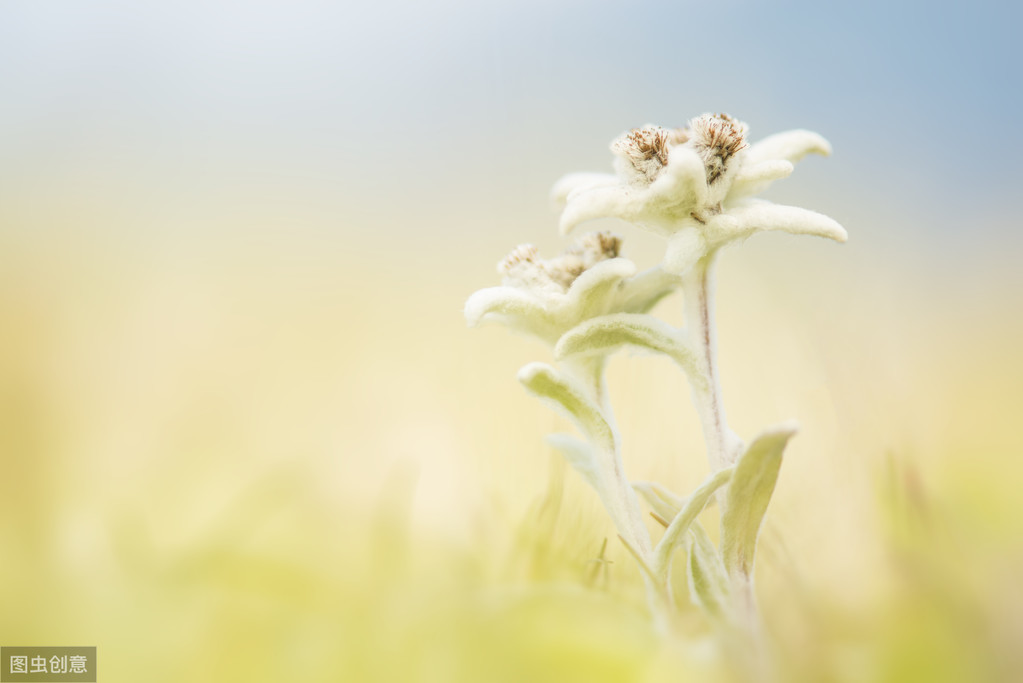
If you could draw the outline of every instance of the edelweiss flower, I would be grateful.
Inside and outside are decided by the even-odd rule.
[[[678,285],[678,278],[657,267],[637,275],[635,264],[619,256],[621,240],[608,233],[589,233],[557,258],[541,260],[534,245],[520,245],[499,265],[498,270],[504,276],[502,285],[474,292],[465,305],[465,317],[472,327],[489,320],[502,321],[510,327],[536,336],[553,346],[564,333],[581,322],[596,316],[619,312],[644,313]]]
[[[566,203],[559,225],[564,235],[583,222],[600,217],[617,217],[670,239],[663,267],[680,275],[707,254],[735,240],[741,240],[757,232],[770,230],[816,235],[844,242],[848,238],[845,231],[836,221],[813,211],[749,198],[776,180],[792,174],[793,164],[809,153],[830,154],[830,145],[819,135],[801,129],[773,135],[749,147],[746,141],[746,125],[724,114],[705,114],[691,120],[685,129],[670,130],[654,126],[631,130],[611,143],[617,174],[572,174],[559,180],[552,193],[555,200]]]

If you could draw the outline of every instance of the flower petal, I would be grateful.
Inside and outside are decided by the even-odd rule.
[[[489,321],[502,322],[511,328],[529,333],[554,343],[560,335],[561,329],[551,315],[537,298],[515,287],[499,286],[480,290],[471,295],[464,306],[464,314],[469,325],[474,327]]]
[[[679,287],[681,282],[679,276],[668,273],[658,266],[644,271],[625,281],[619,289],[616,303],[612,306],[616,310],[632,313],[646,313],[656,305],[659,301]]]
[[[623,185],[616,185],[582,189],[571,193],[566,206],[560,218],[559,229],[561,234],[567,235],[581,223],[602,217],[616,217],[627,221],[632,219],[641,205],[637,197],[641,189]]]
[[[747,152],[747,163],[753,163],[770,160],[784,160],[795,163],[810,153],[830,156],[832,149],[827,140],[818,134],[807,130],[798,129],[775,134],[767,137],[752,145]]]
[[[785,160],[768,160],[753,164],[747,163],[743,165],[733,182],[726,197],[726,202],[735,200],[762,192],[774,181],[789,176],[794,170],[793,164]]]
[[[692,225],[677,232],[669,238],[663,264],[664,269],[671,274],[681,275],[687,271],[701,259],[708,252],[708,244],[698,228],[695,221],[691,221]]]
[[[755,549],[761,524],[773,492],[780,468],[785,447],[799,427],[795,422],[787,422],[765,431],[754,440],[738,460],[724,503],[721,522],[721,554],[729,573],[749,576],[753,567]]]
[[[519,370],[518,378],[528,391],[539,398],[548,400],[567,414],[594,445],[610,453],[615,452],[616,439],[612,429],[597,406],[593,403],[584,389],[549,365],[541,363],[530,363]]]
[[[566,203],[569,197],[573,192],[615,185],[620,182],[616,175],[603,173],[580,172],[566,175],[559,179],[554,185],[551,192],[551,200],[560,205]]]
[[[795,234],[805,234],[829,238],[843,243],[849,238],[844,228],[831,218],[819,213],[802,208],[776,204],[760,200],[748,200],[710,219],[706,231],[711,242],[716,245],[738,239],[743,239],[757,232],[768,231],[780,231]]]
[[[581,321],[607,312],[613,301],[615,292],[622,280],[635,274],[636,266],[629,259],[615,258],[599,262],[582,273],[570,286],[565,303],[558,307],[558,311],[564,310],[561,321],[565,327],[573,325]]]

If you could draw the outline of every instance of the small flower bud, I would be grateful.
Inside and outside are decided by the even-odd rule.
[[[559,256],[545,260],[538,258],[538,250],[534,245],[526,244],[516,247],[498,266],[498,271],[504,276],[504,285],[524,288],[537,293],[565,293],[581,274],[601,261],[618,257],[622,240],[612,233],[587,233]]]
[[[714,184],[728,169],[729,162],[736,154],[747,146],[745,138],[745,125],[725,114],[715,114],[705,114],[690,121],[689,128],[691,140],[694,148],[703,160],[706,168],[708,185]]]

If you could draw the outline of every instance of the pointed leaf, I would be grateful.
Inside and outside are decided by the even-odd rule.
[[[518,372],[518,379],[532,394],[550,401],[568,415],[593,444],[614,453],[616,440],[614,432],[603,416],[600,410],[591,400],[586,391],[572,380],[558,372],[554,367],[541,363],[529,363]]]
[[[708,232],[714,233],[714,242],[723,242],[744,238],[757,232],[768,231],[780,231],[795,234],[805,234],[829,238],[843,243],[849,238],[843,227],[834,220],[820,213],[797,207],[776,204],[765,201],[747,200],[714,218],[708,224]]]
[[[514,287],[500,286],[482,289],[472,294],[467,301],[464,308],[464,314],[469,325],[474,327],[490,321],[501,322],[514,329],[526,332],[548,340],[555,341],[561,329],[555,323],[550,313],[537,298],[526,292]]]
[[[711,476],[693,492],[677,515],[673,519],[654,551],[653,567],[656,572],[666,580],[670,566],[672,554],[684,541],[686,533],[692,523],[706,506],[716,491],[727,483],[732,478],[734,469],[730,467],[721,470]]]
[[[559,222],[559,230],[562,235],[567,235],[580,224],[594,219],[606,217],[616,217],[628,220],[637,207],[636,190],[630,186],[614,185],[579,190],[571,194]]]
[[[795,422],[787,422],[766,431],[756,438],[738,460],[732,480],[725,497],[722,515],[722,532],[721,551],[725,566],[729,572],[749,576],[752,572],[757,539],[765,513],[774,490],[786,444],[799,428]]]
[[[776,180],[789,176],[794,170],[793,164],[785,160],[770,160],[752,164],[745,163],[729,189],[726,201],[734,201],[739,198],[760,193]]]
[[[694,522],[689,530],[687,576],[691,596],[698,606],[711,616],[719,618],[723,616],[728,608],[728,595],[729,591],[727,575],[719,555],[711,540],[699,522]]]
[[[551,193],[551,200],[558,204],[564,204],[573,192],[615,185],[619,183],[618,177],[614,174],[582,172],[569,174],[558,180],[553,187]]]
[[[772,135],[757,142],[747,151],[747,163],[754,163],[769,160],[784,160],[795,163],[811,152],[825,156],[831,155],[831,146],[826,139],[816,133],[806,130],[793,130]]]

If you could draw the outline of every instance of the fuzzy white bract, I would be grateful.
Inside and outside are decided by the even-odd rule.
[[[497,266],[503,277],[502,285],[477,291],[467,300],[464,311],[471,327],[490,321],[500,322],[515,330],[535,336],[553,347],[563,334],[585,320],[611,313],[644,313],[678,286],[680,280],[657,267],[638,274],[633,262],[619,256],[621,243],[619,238],[608,233],[589,233],[559,256],[546,260],[539,258],[537,250],[533,245],[520,245]]]
[[[724,114],[706,114],[692,119],[684,129],[669,130],[654,126],[631,130],[610,143],[615,157],[616,174],[573,174],[563,177],[552,190],[554,199],[565,204],[560,221],[561,232],[567,234],[586,221],[603,217],[616,217],[668,238],[669,242],[663,265],[667,271],[681,275],[707,254],[727,244],[762,231],[780,231],[821,236],[840,241],[846,240],[846,232],[838,223],[824,215],[806,209],[750,199],[774,181],[791,175],[794,163],[810,153],[829,155],[832,148],[820,135],[801,129],[773,135],[751,146],[747,142],[747,125]]]

